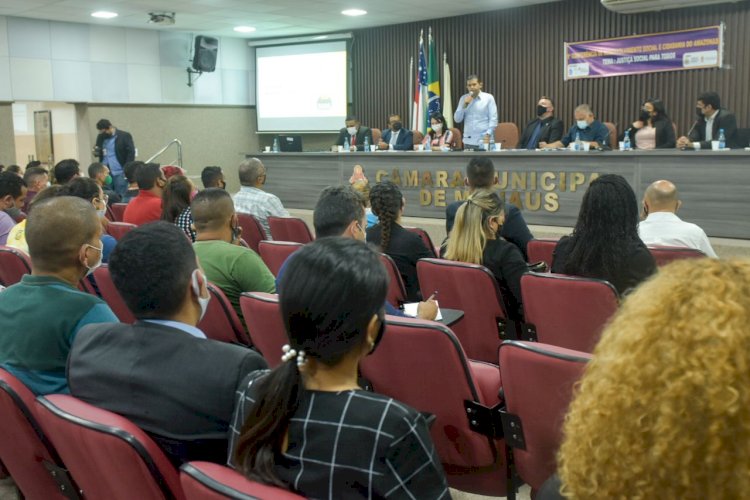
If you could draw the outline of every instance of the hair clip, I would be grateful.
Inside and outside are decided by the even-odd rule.
[[[302,367],[306,361],[306,353],[300,348],[299,352],[292,348],[287,344],[282,347],[283,354],[281,358],[284,363],[295,358],[296,356],[296,362],[298,367]]]

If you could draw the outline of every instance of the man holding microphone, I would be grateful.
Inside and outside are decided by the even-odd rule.
[[[463,95],[454,114],[454,119],[456,123],[464,122],[463,141],[465,150],[478,150],[487,149],[491,135],[493,136],[498,122],[497,113],[497,107],[494,97],[490,94],[482,92],[482,82],[477,75],[470,75],[467,79],[467,87],[468,93]]]

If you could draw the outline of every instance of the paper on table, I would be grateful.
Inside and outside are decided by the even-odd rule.
[[[413,317],[417,317],[417,311],[419,303],[415,302],[412,303],[403,303],[403,311],[406,316]],[[439,306],[438,307],[438,311],[435,320],[439,321],[443,319]]]

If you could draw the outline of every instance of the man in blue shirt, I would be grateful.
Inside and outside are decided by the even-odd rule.
[[[483,83],[477,75],[470,75],[467,79],[467,93],[460,98],[458,106],[454,114],[454,119],[456,123],[464,122],[463,137],[464,150],[477,150],[485,148],[490,136],[493,136],[498,123],[497,106],[494,97],[490,94],[482,92]]]
[[[539,147],[547,149],[568,147],[570,143],[575,142],[577,136],[579,136],[581,141],[590,143],[590,148],[594,149],[599,148],[608,149],[612,146],[609,143],[609,129],[601,122],[596,120],[590,105],[586,104],[581,104],[574,110],[574,116],[576,121],[565,136],[561,140],[550,143],[540,142]]]
[[[96,140],[95,151],[99,158],[99,162],[108,166],[112,177],[112,182],[113,190],[123,198],[128,190],[128,182],[125,177],[123,169],[124,165],[135,160],[135,149],[133,139],[130,133],[123,130],[116,129],[108,119],[102,119],[97,122],[96,126],[99,133]]]

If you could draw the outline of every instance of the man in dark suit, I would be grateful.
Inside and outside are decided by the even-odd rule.
[[[505,203],[505,221],[502,226],[500,236],[518,247],[525,258],[527,257],[526,249],[528,243],[533,237],[518,207],[510,203]],[[491,159],[486,157],[473,157],[467,167],[467,176],[465,181],[469,188],[470,192],[480,188],[492,189],[495,183],[495,169]],[[454,223],[456,214],[463,201],[456,201],[446,206],[446,232],[449,236]]]
[[[339,135],[336,141],[335,145],[340,146],[344,145],[345,140],[348,140],[350,147],[350,151],[364,151],[366,137],[368,144],[372,145],[373,141],[372,132],[370,128],[362,126],[356,116],[351,115],[346,118],[345,124],[346,126],[339,131]]]
[[[404,151],[409,151],[413,150],[413,136],[412,131],[403,129],[400,115],[396,114],[390,114],[388,122],[389,128],[384,131],[378,145],[379,149],[384,150],[390,149]]]
[[[525,149],[534,150],[538,148],[540,142],[551,143],[558,141],[562,138],[563,132],[563,125],[561,120],[557,119],[554,115],[554,102],[548,97],[544,96],[539,99],[536,112],[537,117],[528,123],[525,128],[520,139],[519,143],[516,147],[519,149]]]
[[[128,186],[128,182],[125,177],[124,172],[124,165],[135,160],[135,147],[131,134],[123,130],[116,129],[108,119],[102,119],[97,122],[96,127],[99,133],[96,139],[95,152],[99,158],[99,162],[108,166],[112,177],[112,182],[113,190],[122,197],[126,194]]]
[[[226,457],[228,425],[232,415],[236,389],[248,373],[268,367],[262,356],[245,347],[210,340],[196,327],[206,310],[210,296],[206,287],[206,277],[198,265],[192,246],[182,231],[172,223],[156,222],[135,229],[121,239],[110,257],[109,268],[114,284],[125,302],[138,320],[133,325],[120,323],[90,325],[78,331],[68,359],[67,376],[71,394],[89,403],[124,416],[149,433],[159,444],[175,464],[190,460],[207,460],[222,463]]]
[[[739,143],[735,115],[729,111],[721,108],[720,97],[716,92],[705,92],[698,97],[696,107],[697,120],[691,129],[689,135],[680,137],[677,142],[677,147],[684,149],[712,149],[711,141],[719,140],[720,130],[724,130],[725,148],[735,148],[742,147]]]

